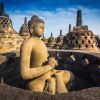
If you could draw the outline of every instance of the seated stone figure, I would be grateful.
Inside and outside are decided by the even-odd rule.
[[[30,90],[40,92],[48,92],[52,94],[59,93],[69,92],[65,85],[70,81],[71,77],[71,72],[62,70],[58,70],[54,69],[57,65],[57,60],[56,62],[55,58],[48,58],[49,55],[48,54],[47,48],[45,44],[40,38],[43,35],[44,31],[44,21],[37,16],[34,15],[31,19],[28,24],[29,28],[29,29],[31,36],[28,40],[24,41],[24,42],[21,46],[20,54],[21,58],[20,63],[20,71],[22,78],[28,82],[27,86]]]

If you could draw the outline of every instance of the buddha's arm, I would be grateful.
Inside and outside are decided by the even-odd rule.
[[[21,71],[21,75],[23,79],[31,79],[42,75],[53,69],[54,68],[49,65],[44,66],[40,67],[42,66],[35,68],[30,68],[30,59],[31,57],[30,58],[31,54],[32,47],[28,44],[26,43],[22,45],[21,48],[21,56],[20,63]]]

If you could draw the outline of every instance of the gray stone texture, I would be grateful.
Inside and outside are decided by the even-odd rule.
[[[65,93],[63,94],[59,94],[53,95],[53,96],[47,93],[40,93],[32,92],[30,91],[17,88],[5,85],[0,85],[0,100],[100,100],[100,87],[95,87],[90,89],[86,89],[76,92],[70,92],[66,94]]]

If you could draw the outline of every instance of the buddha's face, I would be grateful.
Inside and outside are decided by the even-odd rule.
[[[30,28],[30,32],[33,36],[34,35],[38,37],[41,37],[44,33],[44,23],[36,23],[35,25],[31,25]]]

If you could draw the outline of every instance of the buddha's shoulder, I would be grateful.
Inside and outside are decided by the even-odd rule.
[[[39,40],[39,39],[33,37],[31,38],[30,38],[24,41],[24,43],[27,43]]]
[[[34,43],[34,39],[29,38],[29,39],[24,41],[22,44],[22,46],[28,46]]]
[[[29,39],[24,41],[22,45],[28,45],[26,46],[31,45],[38,43],[40,43],[41,42],[42,44],[42,40],[39,38],[31,37],[33,38],[29,38]]]

